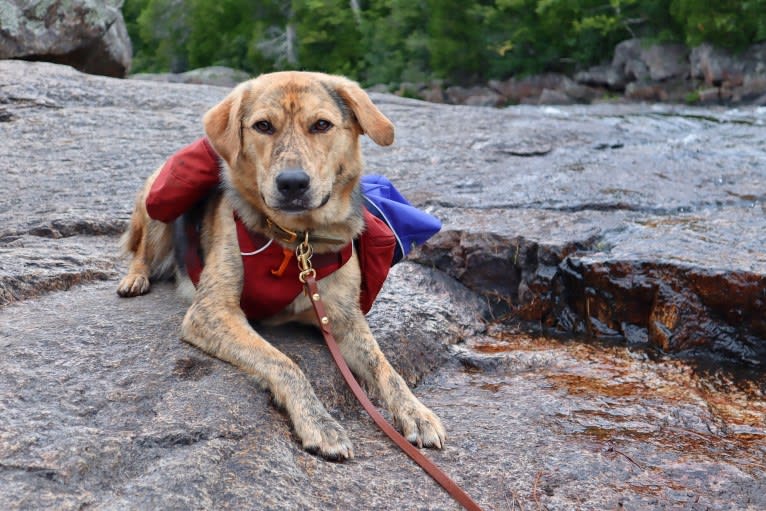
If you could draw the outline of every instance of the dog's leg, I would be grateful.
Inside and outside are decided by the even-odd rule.
[[[416,398],[403,379],[392,367],[379,347],[358,304],[357,293],[344,291],[344,286],[353,286],[355,281],[354,271],[358,276],[358,266],[353,258],[346,266],[324,281],[320,281],[320,289],[334,333],[344,358],[353,372],[364,380],[367,385],[377,393],[393,416],[396,424],[402,433],[410,442],[419,446],[442,448],[446,437],[446,432],[439,418]]]
[[[293,361],[270,344],[250,326],[239,305],[242,286],[242,264],[231,214],[229,209],[227,213],[219,213],[217,224],[211,231],[216,231],[216,242],[212,244],[212,252],[206,254],[206,263],[193,302],[184,319],[182,326],[182,338],[207,352],[240,368],[253,376],[270,391],[276,404],[284,408],[290,417],[296,434],[305,450],[318,453],[328,459],[341,460],[353,457],[352,445],[345,431],[327,411],[317,397],[305,375]]]
[[[360,312],[361,317],[346,325],[339,324],[335,329],[341,351],[350,368],[359,376],[364,379],[368,386],[374,388],[392,414],[396,424],[402,433],[410,442],[419,446],[442,448],[446,437],[446,431],[438,417],[415,397],[403,379],[393,368],[383,354],[372,334],[366,321]]]
[[[164,272],[163,267],[172,262],[172,226],[150,219],[145,206],[145,192],[150,188],[156,176],[156,172],[148,180],[136,199],[130,222],[130,226],[123,236],[121,242],[123,252],[132,254],[127,273],[118,286],[117,293],[124,297],[131,297],[146,294],[150,289],[150,275]]]
[[[352,445],[343,428],[332,418],[318,399],[304,374],[293,361],[270,344],[251,328],[241,311],[234,311],[230,307],[198,299],[190,308],[183,322],[182,335],[184,339],[216,357],[231,363],[252,375],[271,392],[275,403],[285,409],[291,420],[296,434],[300,440],[304,449],[332,460],[341,460],[353,457]],[[239,307],[235,301],[229,305]]]

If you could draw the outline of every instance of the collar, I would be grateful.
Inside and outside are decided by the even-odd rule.
[[[242,257],[265,254],[268,248],[277,246],[272,242],[276,239],[285,243],[300,242],[298,237],[301,233],[305,238],[305,232],[295,232],[284,229],[273,222],[269,222],[270,233],[275,235],[270,237],[260,232],[254,231],[247,227],[238,214],[234,211],[234,217],[237,230],[240,249]],[[309,241],[317,243],[332,243],[340,246],[333,252],[312,254],[312,263],[317,269],[320,274],[332,272],[345,264],[350,258],[353,252],[353,243],[335,238],[320,237],[309,234]],[[287,273],[291,273],[294,266],[297,282],[297,264],[288,264],[294,258],[294,250],[287,248],[281,248],[281,263],[271,269],[271,274],[277,277],[281,277]],[[276,253],[280,254],[278,249],[272,248]],[[273,232],[276,227],[277,233]]]
[[[306,238],[307,231],[293,231],[279,225],[266,216],[266,225],[270,235],[269,237],[285,243],[298,243]],[[315,243],[338,245],[343,245],[349,242],[343,239],[325,236],[319,236],[308,232],[308,241]]]

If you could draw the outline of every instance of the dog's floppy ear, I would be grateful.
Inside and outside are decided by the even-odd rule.
[[[246,83],[238,86],[224,99],[205,113],[203,120],[204,129],[208,139],[216,152],[220,156],[231,166],[235,165],[240,153],[242,142],[242,132],[241,105],[248,90]]]
[[[387,146],[392,144],[394,140],[395,130],[393,123],[375,106],[367,94],[358,84],[352,81],[338,77],[335,83],[335,89],[345,102],[352,110],[363,132],[369,136],[376,144],[383,146]]]

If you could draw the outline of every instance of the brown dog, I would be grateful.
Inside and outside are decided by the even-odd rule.
[[[367,133],[378,145],[390,145],[394,138],[394,127],[356,83],[340,77],[314,73],[284,72],[267,74],[239,85],[204,116],[205,133],[222,162],[223,192],[208,199],[202,219],[201,244],[205,265],[182,325],[183,339],[215,356],[236,365],[257,378],[287,412],[304,449],[333,460],[353,457],[352,446],[343,428],[327,412],[298,366],[264,339],[252,327],[239,305],[243,286],[243,264],[233,215],[234,211],[250,230],[275,238],[268,220],[286,230],[311,233],[315,254],[337,251],[337,244],[321,240],[354,240],[364,228],[359,186],[362,164],[359,136]],[[344,357],[352,370],[380,396],[405,437],[416,445],[441,448],[446,435],[440,420],[413,395],[378,347],[359,305],[360,269],[355,252],[341,268],[319,281],[322,297]],[[149,292],[149,276],[173,257],[173,226],[149,219],[144,201],[159,170],[150,177],[138,197],[123,246],[133,254],[129,270],[117,289],[120,296],[135,296]],[[302,294],[270,320],[273,324],[291,321],[316,324],[308,298]],[[293,251],[297,244],[276,239],[284,247]]]

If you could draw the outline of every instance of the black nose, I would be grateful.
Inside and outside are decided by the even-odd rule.
[[[301,196],[308,190],[310,182],[310,176],[304,171],[300,169],[289,169],[281,172],[277,175],[276,182],[277,188],[282,195],[287,198],[296,198]]]

